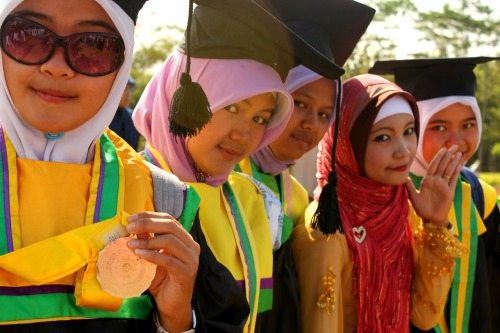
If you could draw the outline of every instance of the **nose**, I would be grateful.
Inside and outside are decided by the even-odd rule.
[[[63,47],[57,46],[54,50],[52,56],[44,63],[40,65],[40,69],[43,74],[49,75],[55,78],[70,78],[74,76],[76,72],[70,67],[66,60]]]
[[[397,159],[401,159],[405,158],[411,153],[410,144],[410,143],[403,139],[402,139],[398,141],[396,149],[394,153],[394,158]]]
[[[238,122],[234,122],[231,126],[230,138],[233,140],[238,141],[242,143],[248,142],[251,136],[251,125],[249,121],[236,121]]]
[[[446,144],[447,148],[452,147],[450,146],[456,145],[460,147],[464,144],[464,138],[460,132],[461,131],[456,130],[453,130],[449,131],[449,136],[447,142],[446,140]]]
[[[313,130],[317,129],[319,120],[318,117],[318,110],[312,109],[310,109],[303,113],[304,117],[302,122],[302,126],[304,129]]]

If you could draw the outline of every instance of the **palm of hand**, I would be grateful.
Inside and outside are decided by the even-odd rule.
[[[436,175],[427,175],[422,181],[420,189],[413,197],[411,200],[414,208],[417,214],[426,221],[439,221],[447,222],[448,213],[451,207],[454,194],[454,190],[449,185],[447,179]]]

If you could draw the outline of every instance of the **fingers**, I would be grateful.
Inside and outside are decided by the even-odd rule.
[[[141,235],[139,238],[148,238],[150,237],[145,237],[141,234],[173,234],[184,242],[188,242],[192,240],[191,236],[182,226],[178,221],[169,214],[157,212],[142,212],[135,215],[131,215],[128,219],[129,223],[127,227],[127,231],[134,234]]]
[[[193,239],[189,233],[172,216],[162,213],[144,212],[131,217],[128,221],[132,221],[127,227],[127,231],[143,236],[131,241],[128,244],[131,249],[135,250],[136,254],[143,258],[164,268],[173,274],[180,273],[185,274],[191,271],[196,274],[200,249],[199,245]],[[152,234],[156,235],[152,237],[144,237],[144,234]]]
[[[406,188],[407,189],[410,201],[414,202],[413,201],[414,196],[417,195],[417,191],[413,182],[410,178],[408,178],[405,184]]]
[[[462,157],[462,153],[457,153],[454,158],[454,160],[450,164],[449,168],[451,168],[451,170],[447,170],[447,172],[452,171],[448,174],[452,174],[449,182],[451,188],[455,188],[459,178],[460,173],[462,169],[462,166],[460,162]]]
[[[435,175],[448,178],[451,178],[452,172],[446,173],[447,169],[451,162],[457,154],[458,146],[455,145],[447,149],[443,148],[440,149],[431,162],[428,173],[430,175]]]

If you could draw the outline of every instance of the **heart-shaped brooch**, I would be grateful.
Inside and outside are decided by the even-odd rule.
[[[364,240],[366,237],[366,229],[362,226],[358,227],[353,227],[353,234],[356,241],[357,242],[361,244]]]

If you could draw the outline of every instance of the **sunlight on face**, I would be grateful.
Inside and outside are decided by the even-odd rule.
[[[459,148],[458,151],[462,153],[463,157],[461,163],[462,165],[471,158],[475,151],[479,140],[479,132],[477,124],[477,120],[474,113],[470,107],[459,103],[456,103],[443,109],[435,114],[429,121],[425,130],[422,142],[422,148],[423,156],[426,162],[430,163],[437,152],[443,147],[448,148],[456,144]]]
[[[273,114],[276,103],[274,96],[270,93],[264,93],[227,106],[215,112],[209,124],[204,127],[197,136],[190,138],[187,143],[188,150],[195,163],[205,172],[211,175],[222,175],[230,172],[238,162],[250,155],[259,145],[266,130],[266,127]]]
[[[68,66],[62,48],[57,47],[51,57],[44,63],[40,65],[26,65],[19,63],[2,53],[3,68],[8,89],[17,111],[23,120],[32,127],[42,132],[57,133],[70,131],[82,125],[94,116],[100,109],[106,100],[116,77],[117,71],[103,76],[93,77],[77,73]],[[48,0],[43,1],[33,0],[25,0],[10,13],[35,21],[61,36],[85,32],[96,32],[117,33],[110,17],[100,5],[94,0],[68,0],[64,1]]]
[[[333,114],[335,99],[335,82],[326,78],[322,78],[305,85],[292,93],[295,105],[294,110],[286,128],[278,138],[270,144],[271,150],[278,159],[286,161],[291,160],[297,160],[317,145],[327,130],[329,125],[329,121]]]
[[[367,178],[386,185],[399,185],[405,183],[409,174],[409,169],[415,155],[417,144],[417,137],[415,131],[415,123],[414,119],[411,115],[400,113],[385,118],[374,124],[369,135],[365,156],[365,163],[364,167]]]

